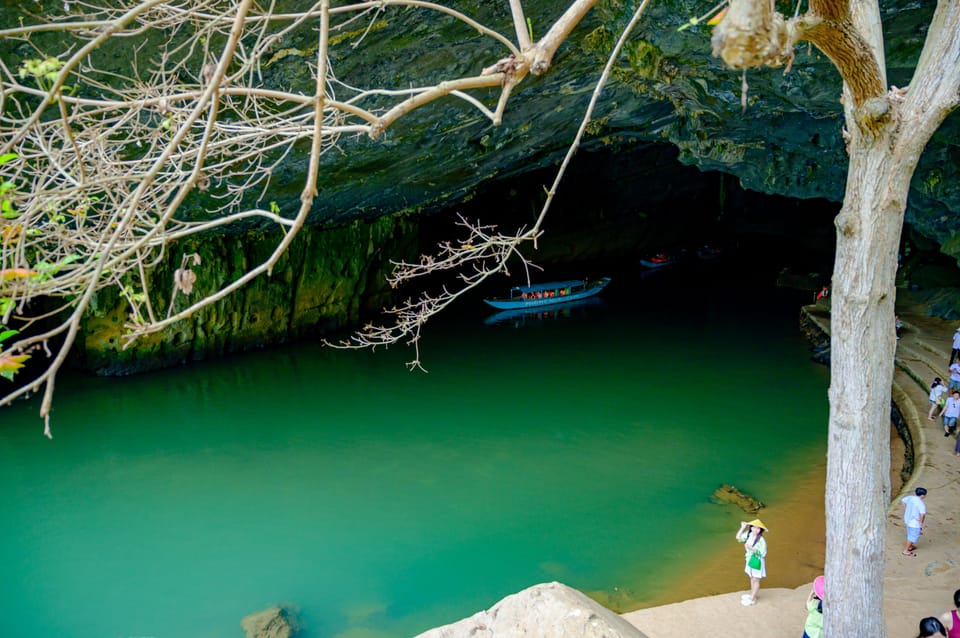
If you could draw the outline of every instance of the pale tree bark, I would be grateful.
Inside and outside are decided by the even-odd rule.
[[[862,104],[846,102],[850,160],[844,206],[837,220],[837,248],[833,285],[830,409],[826,512],[827,521],[826,582],[831,583],[824,612],[827,636],[859,635],[863,618],[883,618],[883,584],[886,514],[891,498],[889,480],[889,411],[895,349],[894,309],[897,256],[910,182],[921,152],[948,112],[956,106],[960,83],[960,8],[955,1],[940,1],[921,58],[909,89],[888,91],[889,112],[871,121],[870,97]],[[871,41],[881,40],[879,12],[866,12],[854,12],[855,27]],[[887,629],[882,623],[875,634],[883,638]]]
[[[889,195],[899,188],[888,172],[892,159],[878,147],[887,138],[881,135],[871,148],[860,148],[853,142],[844,206],[837,220],[837,248],[832,285],[830,414],[826,490],[826,580],[830,584],[824,607],[826,633],[835,636],[859,635],[864,618],[883,619],[883,580],[885,539],[885,513],[891,497],[889,479],[889,442],[890,402],[894,352],[894,277],[904,207],[891,201]],[[880,637],[881,627],[873,628]]]
[[[864,619],[870,619],[871,636],[886,637],[883,609],[883,581],[887,510],[890,504],[889,455],[890,400],[895,350],[894,307],[898,248],[910,182],[922,150],[947,114],[956,107],[960,85],[960,5],[954,0],[939,1],[913,81],[907,89],[887,89],[882,51],[883,35],[877,1],[811,0],[807,14],[790,19],[771,15],[772,4],[765,0],[731,0],[730,12],[714,34],[714,51],[732,67],[777,66],[792,61],[792,47],[798,40],[808,39],[827,55],[842,74],[849,168],[843,207],[836,220],[837,248],[832,287],[830,413],[826,494],[826,564],[825,635],[833,638],[863,634]]]

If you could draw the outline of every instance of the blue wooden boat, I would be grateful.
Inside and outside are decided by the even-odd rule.
[[[483,299],[487,304],[501,310],[539,307],[568,302],[587,298],[597,294],[610,283],[610,277],[604,277],[590,283],[586,280],[573,280],[552,282],[527,286],[519,286],[511,288],[508,297],[503,298]]]

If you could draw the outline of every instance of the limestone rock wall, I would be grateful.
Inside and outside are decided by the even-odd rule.
[[[163,331],[140,338],[125,350],[122,346],[130,311],[127,301],[116,291],[99,292],[86,316],[75,349],[79,365],[100,374],[126,374],[289,341],[309,334],[326,334],[357,322],[361,317],[386,305],[392,294],[384,278],[393,269],[390,260],[416,256],[416,223],[398,215],[326,229],[314,227],[304,228],[269,276],[261,275],[235,293]],[[187,300],[181,295],[174,305],[177,311],[200,294],[208,294],[237,279],[250,268],[266,260],[278,240],[274,234],[252,232],[238,235],[212,235],[176,245],[176,251],[148,275],[151,281],[151,300],[156,316],[165,316],[170,301],[173,274],[182,254],[199,253],[202,263],[194,268],[197,278],[194,294]]]
[[[657,162],[651,144],[675,148],[681,163],[735,175],[747,189],[798,198],[842,199],[848,162],[842,137],[841,80],[829,60],[812,47],[798,45],[791,71],[756,69],[747,74],[746,110],[741,106],[741,74],[726,70],[711,54],[710,27],[702,24],[679,32],[679,27],[704,11],[703,3],[692,0],[664,0],[651,5],[617,63],[582,143],[579,162],[598,149],[622,154],[624,163]],[[377,139],[346,137],[338,141],[339,152],[323,155],[313,222],[329,224],[405,211],[439,210],[470,197],[486,181],[507,179],[556,163],[573,137],[605,60],[636,6],[622,0],[599,2],[560,48],[547,75],[528,79],[512,94],[502,125],[495,128],[475,107],[449,96],[406,114]],[[509,53],[504,46],[455,20],[421,8],[386,7],[371,24],[336,33],[329,58],[338,78],[349,86],[403,89],[476,74]],[[946,120],[920,159],[908,205],[908,220],[952,255],[960,256],[960,165],[957,148],[960,137],[960,112]],[[935,4],[909,0],[880,0],[890,84],[908,86]],[[307,60],[316,48],[315,25],[306,23],[285,33],[262,70],[263,87],[309,92],[314,88]],[[308,158],[304,152],[293,152],[277,172],[268,197],[284,207],[298,205],[299,183]],[[450,5],[512,38],[513,27],[506,3],[458,0]],[[64,4],[55,0],[13,0],[0,4],[0,19],[12,24],[23,16],[55,14]],[[552,0],[523,0],[534,36],[540,37],[566,5]],[[129,72],[128,38],[98,47],[96,61],[117,72]],[[36,52],[28,43],[0,41],[0,53],[12,68]],[[70,42],[49,42],[55,36],[36,35],[38,45],[70,47]],[[496,103],[497,90],[474,95],[491,107]],[[280,0],[277,11],[300,7],[296,0]],[[189,200],[195,210],[205,210],[202,195]],[[394,102],[386,100],[369,108],[388,108]]]

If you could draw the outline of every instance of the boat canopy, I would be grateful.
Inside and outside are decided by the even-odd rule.
[[[515,291],[521,293],[532,293],[549,290],[556,290],[566,288],[571,288],[584,285],[581,280],[571,280],[567,281],[563,281],[551,282],[526,286],[520,286],[511,288],[511,292]]]

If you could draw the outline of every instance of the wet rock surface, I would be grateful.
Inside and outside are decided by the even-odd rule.
[[[645,634],[618,615],[574,589],[556,582],[534,585],[518,593],[508,596],[489,609],[455,623],[430,630],[421,634],[416,638],[488,638],[512,636],[526,636],[530,638],[645,638]]]
[[[720,504],[734,504],[748,514],[754,514],[766,506],[763,502],[743,492],[737,487],[732,485],[724,484],[715,490],[711,496],[711,501]]]
[[[245,633],[247,638],[292,638],[297,635],[298,629],[295,611],[288,607],[278,605],[246,616],[241,621],[241,626]]]

